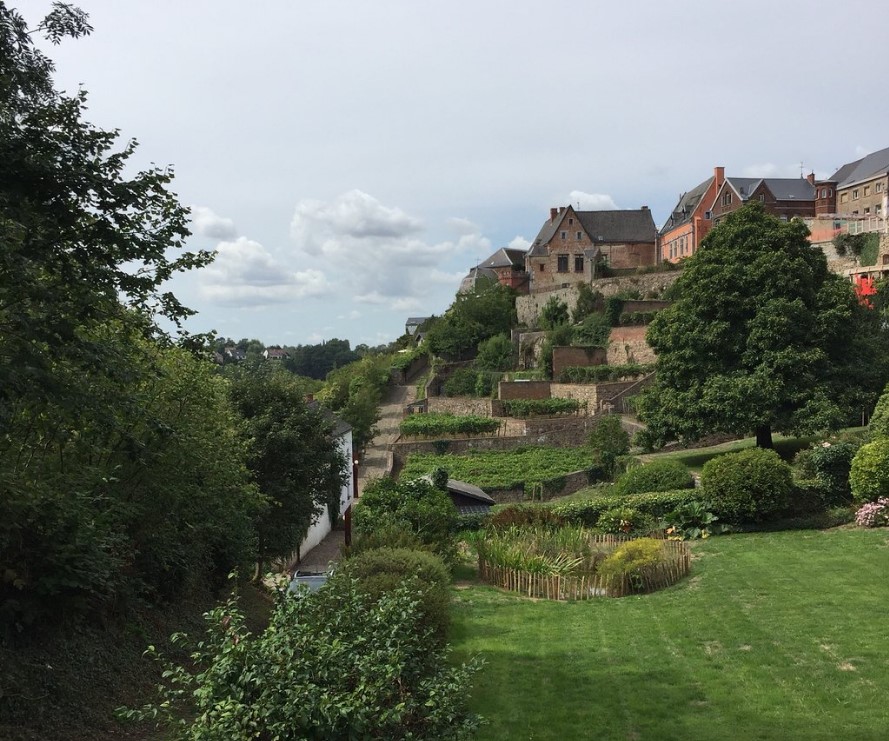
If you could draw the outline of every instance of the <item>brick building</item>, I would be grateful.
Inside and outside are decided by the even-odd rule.
[[[657,264],[657,232],[650,210],[646,207],[634,210],[580,211],[569,206],[551,209],[549,218],[544,224],[525,257],[526,271],[529,276],[531,292],[555,288],[574,283],[588,282],[595,278],[597,267],[602,264],[614,269],[628,269],[648,266]]]
[[[810,174],[807,178],[726,178],[709,209],[714,227],[722,217],[740,208],[749,201],[759,201],[763,203],[766,212],[784,220],[788,220],[794,217],[806,218],[815,216],[816,195],[814,174]]]
[[[681,195],[677,204],[659,231],[658,240],[661,261],[673,261],[690,256],[696,252],[701,242],[712,226],[709,210],[718,192],[725,180],[724,167],[714,167],[714,174],[691,190]]]

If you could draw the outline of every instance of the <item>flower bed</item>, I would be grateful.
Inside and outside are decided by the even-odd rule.
[[[596,534],[582,528],[513,528],[501,532],[489,531],[476,537],[474,543],[478,552],[480,578],[487,583],[531,597],[558,600],[579,600],[602,596],[620,597],[630,594],[651,592],[674,584],[690,572],[690,553],[687,543],[646,538],[634,539],[620,536]]]

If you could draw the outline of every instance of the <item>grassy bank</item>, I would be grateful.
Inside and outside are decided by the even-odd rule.
[[[481,652],[488,663],[475,683],[474,707],[489,720],[479,739],[791,739],[884,738],[887,720],[884,698],[889,687],[889,665],[885,650],[885,606],[889,601],[889,536],[886,531],[836,530],[723,536],[695,544],[691,579],[662,592],[644,596],[571,603],[534,602],[478,585],[457,591],[454,641],[459,659]]]

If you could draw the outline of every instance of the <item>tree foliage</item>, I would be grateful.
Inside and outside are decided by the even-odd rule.
[[[766,214],[760,204],[751,204],[727,216],[705,239],[674,285],[674,304],[654,317],[646,338],[657,354],[657,383],[640,396],[637,406],[652,442],[660,444],[674,438],[693,439],[712,432],[747,434],[756,431],[758,444],[770,448],[772,430],[800,434],[836,428],[874,403],[879,388],[885,383],[887,370],[886,338],[875,313],[860,305],[849,283],[828,272],[824,253],[808,245],[806,228],[801,222],[782,222]]]
[[[515,306],[515,294],[513,290],[498,283],[482,281],[473,291],[459,294],[444,316],[434,321],[428,329],[426,341],[431,352],[449,359],[458,360],[470,356],[481,341],[499,334],[508,334],[516,319]]]
[[[415,581],[374,596],[364,594],[352,579],[338,577],[315,594],[295,597],[283,595],[275,607],[269,627],[257,636],[248,631],[236,601],[232,600],[209,613],[206,638],[192,647],[186,635],[174,636],[175,643],[193,648],[189,665],[169,664],[158,702],[136,710],[120,709],[120,715],[134,720],[159,722],[180,741],[244,741],[257,738],[328,741],[357,739],[454,740],[470,738],[480,720],[467,709],[468,685],[479,664],[453,665],[444,650],[431,642]],[[153,646],[148,652],[158,658]]]
[[[322,513],[325,505],[337,515],[341,489],[346,480],[348,462],[332,440],[332,422],[325,419],[320,408],[311,408],[306,405],[301,387],[295,378],[282,369],[266,365],[254,370],[243,370],[232,378],[231,397],[235,409],[242,419],[243,433],[248,443],[247,465],[266,505],[257,522],[259,574],[263,564],[273,559],[289,557],[302,541],[314,519]]]
[[[206,252],[183,252],[189,214],[168,189],[173,173],[168,167],[133,173],[128,165],[136,142],[119,143],[117,132],[98,129],[83,120],[86,92],[69,98],[53,90],[53,63],[33,44],[32,35],[39,31],[53,43],[91,31],[84,13],[59,2],[33,32],[16,11],[0,4],[0,430],[0,624],[22,630],[32,621],[119,610],[139,599],[159,602],[244,561],[252,549],[252,513],[258,499],[249,482],[224,385],[209,364],[173,344],[156,325],[161,316],[176,323],[190,313],[162,284],[176,272],[206,264],[212,257]],[[196,351],[202,343],[183,335],[182,343]]]

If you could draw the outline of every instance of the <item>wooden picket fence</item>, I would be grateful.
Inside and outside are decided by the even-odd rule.
[[[496,566],[479,557],[479,575],[482,580],[492,585],[530,597],[564,601],[579,600],[605,596],[616,597],[655,591],[671,585],[688,575],[690,568],[690,553],[687,543],[679,541],[663,541],[666,557],[663,562],[647,567],[633,578],[625,576],[618,580],[613,579],[607,580],[594,572],[584,572],[568,575],[533,573],[521,570]],[[616,545],[628,540],[619,536],[596,536],[597,542]]]

